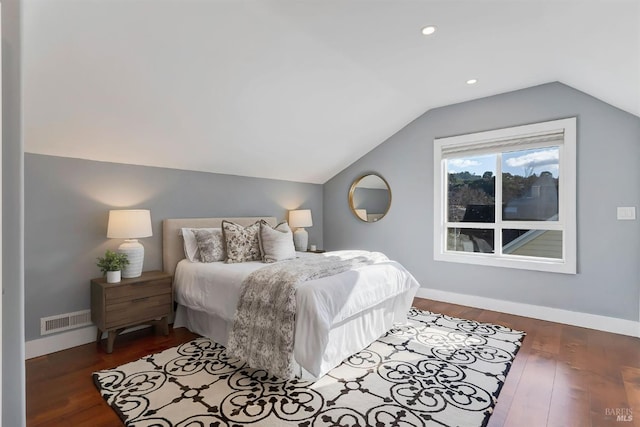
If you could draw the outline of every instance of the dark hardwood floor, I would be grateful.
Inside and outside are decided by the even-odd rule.
[[[489,427],[510,426],[537,427],[547,426],[560,427],[640,427],[640,339],[506,314],[416,298],[415,307],[458,317],[500,324],[527,332],[523,345],[516,358],[499,397],[499,401],[489,422]],[[91,376],[92,372],[126,363],[190,340],[197,336],[182,328],[171,330],[168,337],[154,335],[151,329],[144,329],[117,338],[112,354],[107,354],[102,347],[92,343],[26,361],[27,389],[27,426],[115,426],[122,425],[117,415],[103,400],[94,385]],[[626,415],[626,420],[617,420],[617,414]]]

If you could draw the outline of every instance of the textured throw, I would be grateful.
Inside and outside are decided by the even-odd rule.
[[[350,357],[315,383],[297,380],[287,380],[267,375],[264,371],[251,369],[237,359],[229,357],[222,346],[202,338],[119,367],[94,373],[94,381],[103,397],[128,427],[152,426],[175,427],[216,426],[220,427],[259,426],[321,427],[327,426],[478,427],[487,425],[498,395],[524,334],[501,326],[454,318],[448,316],[412,309],[408,315],[409,324],[392,330],[360,352]]]
[[[303,282],[329,276],[387,259],[383,254],[373,252],[346,259],[336,256],[313,256],[284,261],[259,269],[249,275],[243,283],[240,297],[227,346],[227,351],[230,356],[239,358],[251,367],[264,369],[271,374],[283,378],[290,378],[293,373],[293,352],[295,329],[296,301],[295,295],[296,287]]]

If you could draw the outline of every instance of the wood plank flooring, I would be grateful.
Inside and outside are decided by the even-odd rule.
[[[500,324],[527,332],[523,345],[516,358],[501,392],[494,412],[487,427],[611,427],[640,427],[640,339],[479,309],[416,298],[414,305],[418,308],[457,317]],[[26,361],[27,399],[27,426],[122,426],[117,415],[103,400],[92,382],[91,373],[97,370],[110,368],[177,345],[197,337],[183,328],[171,330],[168,337],[155,335],[149,328],[118,337],[112,354],[107,354],[102,346],[88,344],[37,358]],[[618,414],[625,414],[627,418],[617,419]]]

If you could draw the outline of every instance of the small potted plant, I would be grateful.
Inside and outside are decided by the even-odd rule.
[[[104,257],[97,257],[97,265],[103,274],[107,276],[107,283],[116,283],[121,281],[121,271],[125,266],[129,264],[129,261],[126,254],[119,253],[109,250],[107,250]]]

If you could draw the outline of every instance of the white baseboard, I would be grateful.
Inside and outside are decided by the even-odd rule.
[[[429,299],[522,316],[620,334],[629,336],[640,337],[640,322],[585,313],[494,299],[425,288],[420,288],[417,293],[417,297]],[[26,342],[25,347],[25,360],[93,342],[96,340],[97,329],[95,325],[62,333]],[[127,333],[147,327],[148,325],[143,325],[123,331]]]
[[[97,336],[97,328],[93,326],[77,329],[45,337],[25,342],[25,360],[67,349],[81,345],[87,344],[95,341]],[[149,325],[142,325],[126,329],[123,333],[131,332],[149,327]]]
[[[420,288],[417,293],[417,297],[489,310],[560,323],[635,337],[640,337],[640,322],[554,308],[500,300],[470,295],[454,293],[445,291],[425,288]]]

